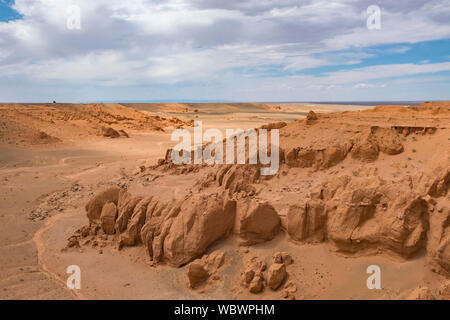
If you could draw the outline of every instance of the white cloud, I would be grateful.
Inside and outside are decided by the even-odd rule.
[[[0,82],[0,89],[21,82],[31,85],[52,87],[66,85],[68,89],[87,84],[93,88],[129,86],[139,87],[167,85],[164,92],[176,84],[185,84],[191,88],[212,83],[223,88],[241,84],[243,88],[252,84],[257,88],[254,95],[270,80],[284,84],[284,88],[307,88],[337,90],[341,85],[350,87],[362,85],[373,86],[371,82],[387,78],[407,77],[450,70],[447,63],[402,64],[386,66],[375,66],[328,73],[319,77],[310,75],[294,76],[288,74],[315,67],[357,64],[374,54],[365,52],[363,47],[381,44],[390,44],[450,38],[450,5],[444,0],[405,2],[382,2],[382,30],[370,30],[366,29],[365,10],[372,1],[278,0],[223,1],[215,0],[137,0],[133,1],[113,0],[16,0],[14,8],[23,15],[23,20],[0,22],[0,71],[6,80]],[[82,30],[66,29],[67,9],[70,5],[81,6]],[[389,50],[393,53],[407,53],[410,45],[401,44]],[[286,75],[275,78],[271,76],[273,69]],[[345,49],[344,54],[335,52]],[[9,95],[10,90],[1,90]]]

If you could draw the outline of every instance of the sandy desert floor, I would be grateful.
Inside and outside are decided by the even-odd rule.
[[[448,299],[450,295],[450,239],[449,186],[450,118],[449,103],[436,103],[410,108],[396,106],[370,107],[299,104],[198,104],[0,105],[0,295],[0,299],[405,299]],[[205,128],[256,128],[269,123],[285,122],[280,128],[281,166],[277,175],[267,180],[259,177],[253,167],[193,166],[174,167],[166,157],[166,150],[174,145],[170,138],[171,130],[183,127],[192,130],[193,120],[202,120]],[[212,212],[212,202],[236,203],[232,226],[214,239],[201,233],[209,230],[208,222],[188,221],[178,207],[178,216],[170,217],[174,204],[196,198],[192,212]],[[102,219],[87,218],[85,205],[104,191],[114,187],[122,189],[123,197],[150,197],[143,211],[136,210],[138,202],[121,206],[121,198],[109,199],[116,213],[113,224],[120,219],[126,224],[107,233]],[[68,290],[66,268],[71,265],[80,266],[82,275],[80,290]],[[381,272],[381,290],[368,290],[366,267],[379,265]],[[159,222],[148,243],[141,228],[151,223],[150,202],[165,207],[151,217]],[[286,272],[275,290],[271,289],[271,273],[274,265],[284,268]],[[175,229],[176,224],[191,224],[196,233]],[[206,277],[193,272],[194,264],[207,273]],[[202,278],[193,289],[191,277]],[[158,255],[154,246],[159,240],[162,248]],[[305,116],[313,109],[318,118]],[[133,244],[126,243],[132,234]]]

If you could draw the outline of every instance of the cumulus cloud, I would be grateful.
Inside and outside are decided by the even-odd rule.
[[[0,82],[4,88],[18,82],[52,88],[66,84],[68,89],[88,85],[101,91],[105,88],[118,87],[134,87],[133,92],[140,92],[140,87],[158,87],[159,93],[166,94],[172,85],[184,85],[182,92],[201,93],[206,84],[214,83],[217,88],[207,93],[214,95],[218,89],[231,88],[235,85],[262,87],[269,80],[281,82],[285,88],[313,86],[317,88],[349,84],[349,89],[376,79],[436,72],[449,69],[448,63],[377,66],[325,73],[319,76],[295,74],[313,68],[337,65],[356,65],[372,54],[363,51],[365,47],[383,44],[407,43],[450,38],[450,7],[447,0],[419,1],[377,1],[382,10],[381,30],[374,31],[366,29],[366,9],[373,1],[277,0],[224,1],[220,0],[137,0],[133,1],[113,0],[15,0],[14,9],[22,15],[22,19],[0,23],[0,71],[6,80]],[[71,30],[67,28],[68,10],[72,4],[81,8],[81,30]],[[411,47],[403,44],[392,49],[394,53],[406,53]],[[17,91],[3,90],[17,96]]]

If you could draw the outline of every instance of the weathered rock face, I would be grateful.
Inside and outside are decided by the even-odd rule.
[[[328,238],[342,251],[353,252],[366,249],[388,250],[393,251],[405,257],[410,256],[425,246],[426,232],[428,228],[428,203],[419,196],[415,195],[413,190],[404,182],[388,183],[378,178],[371,177],[367,178],[352,178],[342,191],[326,203],[328,216],[327,229]]]
[[[163,248],[165,238],[170,230],[173,219],[180,213],[181,202],[177,201],[173,201],[163,200],[155,198],[149,205],[147,208],[146,221],[141,230],[141,238],[148,251],[150,258],[157,263],[163,260],[164,253]]]
[[[372,132],[374,132],[380,152],[382,152],[391,155],[395,155],[403,152],[404,149],[400,137],[394,129],[388,128],[376,127],[372,128]]]
[[[105,233],[111,235],[115,233],[114,227],[117,216],[117,209],[116,205],[112,202],[107,202],[103,207],[101,213],[100,219],[102,228]]]
[[[450,200],[447,196],[438,198],[434,201],[431,201],[430,220],[430,229],[428,233],[428,240],[427,249],[429,262],[433,270],[447,276],[450,276]]]
[[[281,221],[275,209],[269,204],[267,202],[261,203],[251,199],[239,200],[237,207],[237,214],[234,228],[234,232],[239,235],[241,245],[249,245],[264,242],[273,239],[280,229]]]
[[[361,177],[340,176],[327,182],[311,192],[311,199],[305,203],[291,206],[287,216],[287,231],[290,237],[297,241],[317,241],[328,240],[341,252],[356,253],[388,251],[396,253],[404,257],[409,258],[421,249],[426,247],[429,261],[433,270],[448,276],[450,272],[450,215],[448,158],[444,158],[434,169],[397,181],[386,182],[377,176]]]
[[[343,161],[352,148],[352,144],[350,141],[343,144],[338,144],[326,147],[327,148],[302,148],[298,147],[290,149],[286,152],[284,161],[289,167],[312,168],[319,170],[331,167]]]
[[[178,266],[185,264],[203,253],[211,244],[229,234],[232,228],[237,204],[233,201],[224,201],[223,198],[217,195],[212,195],[207,198],[195,196],[184,201],[181,206],[179,214],[175,217],[164,222],[161,231],[163,242],[164,259],[171,265]]]
[[[382,152],[390,155],[394,155],[403,152],[403,146],[400,138],[398,134],[394,129],[388,128],[372,127],[369,131],[362,133],[358,138],[352,149],[351,154],[353,158],[366,162],[373,162],[378,158],[379,152]]]
[[[111,202],[116,205],[118,204],[120,188],[116,186],[111,187],[100,193],[89,201],[85,207],[87,214],[88,220],[89,218],[90,223],[99,223],[101,214],[103,207],[107,202]]]
[[[291,238],[297,241],[313,242],[322,242],[325,237],[325,228],[326,216],[324,204],[319,200],[309,200],[305,206],[292,205],[289,209],[287,216],[287,231]]]
[[[118,234],[126,230],[128,222],[131,217],[136,206],[142,199],[142,197],[135,197],[125,190],[121,190],[119,193],[118,202],[118,217],[116,222],[115,229]]]
[[[251,184],[258,180],[260,176],[260,170],[259,166],[255,165],[224,165],[217,171],[216,176],[216,180],[219,186],[221,186],[228,191],[230,195],[239,192],[243,191],[247,193],[254,191],[250,184]]]
[[[127,225],[127,228],[124,234],[122,234],[120,238],[120,242],[119,246],[132,246],[140,242],[141,242],[141,230],[146,220],[147,207],[154,197],[150,196],[143,199],[138,202],[135,207],[129,221],[126,220],[126,215],[121,216],[124,220],[121,221],[117,229],[120,230],[121,225]]]
[[[372,177],[339,177],[326,183],[320,188],[311,193],[312,200],[307,201],[305,205],[295,205],[291,206],[287,216],[287,231],[291,238],[297,241],[318,242],[328,240],[340,251],[354,253],[366,250],[384,250],[393,251],[405,257],[409,257],[425,246],[429,216],[429,205],[427,201],[415,193],[413,188],[406,181],[387,182],[373,175]]]

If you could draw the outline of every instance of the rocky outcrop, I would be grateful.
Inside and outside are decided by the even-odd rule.
[[[308,147],[304,148],[300,147],[292,148],[286,152],[284,161],[289,167],[312,168],[318,170],[322,170],[333,166],[344,160],[352,147],[351,141],[343,144],[337,144],[324,148],[318,148]]]
[[[254,193],[254,188],[250,185],[256,182],[260,176],[260,170],[259,166],[255,165],[223,165],[217,170],[215,177],[218,185],[223,187],[231,195],[235,193],[243,192],[248,193]]]
[[[382,152],[391,155],[400,154],[404,149],[398,134],[394,129],[377,127],[372,127],[367,131],[362,133],[356,140],[351,152],[351,156],[354,158],[364,162],[373,162],[378,158],[379,152]]]
[[[294,241],[313,242],[328,241],[339,251],[351,254],[374,253],[385,251],[394,252],[408,259],[421,249],[426,248],[429,261],[433,270],[448,276],[450,269],[450,208],[448,196],[450,176],[448,168],[448,158],[444,157],[433,169],[395,181],[386,181],[377,176],[358,177],[354,176],[339,176],[326,182],[311,192],[311,199],[303,203],[291,205],[287,214],[286,231]]]
[[[304,206],[296,205],[290,206],[287,216],[287,231],[291,238],[297,241],[312,242],[321,242],[325,239],[326,233],[325,226],[326,218],[325,207],[322,201],[318,200],[310,200]]]

